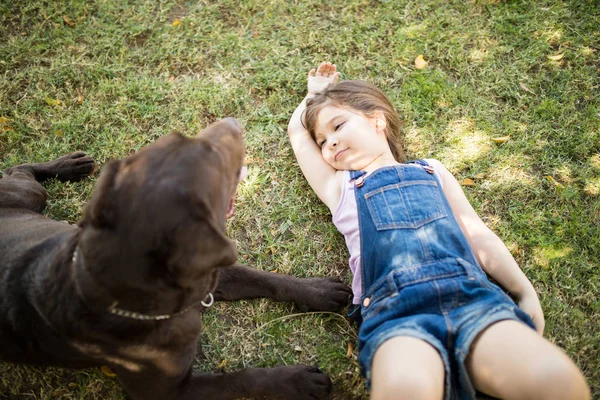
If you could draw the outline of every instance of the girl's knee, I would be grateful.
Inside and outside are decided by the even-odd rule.
[[[421,373],[417,372],[399,371],[388,371],[385,375],[373,382],[370,399],[375,400],[442,400],[444,391],[443,383],[440,384],[439,380],[429,374],[425,370]]]
[[[415,400],[424,399],[439,400],[443,398],[445,372],[442,358],[436,349],[430,344],[420,339],[406,336],[400,336],[388,340],[382,344],[375,354],[372,367],[372,382],[371,400],[399,400],[406,399]]]
[[[589,400],[591,396],[590,390],[582,373],[571,360],[566,358],[558,360],[554,359],[541,360],[531,372],[531,384],[529,388],[530,393],[529,398],[581,400]]]

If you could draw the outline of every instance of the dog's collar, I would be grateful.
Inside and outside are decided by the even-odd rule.
[[[212,306],[214,302],[214,298],[213,294],[209,292],[205,299],[199,302],[194,303],[184,309],[172,314],[156,315],[149,315],[122,309],[117,307],[118,301],[114,301],[107,309],[109,313],[127,318],[138,320],[165,320],[182,314],[190,310],[199,304],[207,308]],[[72,258],[72,263],[74,268],[77,268],[77,263],[79,251],[78,246],[75,247]],[[75,274],[74,279],[77,291],[81,298],[85,299],[77,278]],[[208,301],[204,300],[208,299]]]

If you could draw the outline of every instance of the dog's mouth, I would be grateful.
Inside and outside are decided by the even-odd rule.
[[[235,213],[235,199],[237,192],[237,188],[240,182],[241,182],[247,177],[248,173],[247,167],[243,166],[240,171],[240,172],[236,186],[232,196],[229,201],[229,204],[226,216],[227,219],[232,218]]]

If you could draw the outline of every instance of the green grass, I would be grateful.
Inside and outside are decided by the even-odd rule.
[[[596,399],[600,397],[600,143],[600,5],[595,0],[535,1],[400,0],[375,2],[352,0],[285,2],[242,1],[198,2],[34,0],[23,2],[0,0],[0,169],[19,163],[48,160],[77,149],[89,152],[101,164],[127,155],[175,129],[191,136],[219,117],[236,116],[245,127],[250,175],[239,191],[237,213],[228,228],[239,247],[241,261],[256,267],[300,276],[333,275],[350,282],[344,241],[332,225],[328,211],[311,192],[295,162],[285,131],[289,116],[305,94],[305,73],[323,59],[334,61],[347,79],[367,79],[384,89],[404,116],[408,150],[413,157],[438,157],[459,179],[472,178],[476,184],[464,189],[480,215],[506,243],[538,291],[547,318],[546,337],[566,351],[584,371]],[[355,343],[356,332],[340,316],[312,314],[276,320],[295,311],[291,305],[260,300],[218,305],[204,315],[203,356],[198,356],[197,369],[209,371],[298,363],[317,364],[334,379],[336,399],[367,399],[357,368],[356,355],[346,358],[348,343]],[[0,398],[61,399],[125,399],[118,382],[95,371],[43,370],[0,364]],[[50,198],[46,213],[53,218],[76,222],[93,189],[94,179],[74,184],[48,183]],[[414,58],[421,53],[430,64],[423,70],[414,69]],[[499,146],[491,138],[508,135],[510,139]]]

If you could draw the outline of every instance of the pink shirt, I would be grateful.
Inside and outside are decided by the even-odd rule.
[[[362,292],[362,281],[360,267],[361,263],[360,244],[360,237],[357,206],[354,191],[354,185],[350,183],[350,175],[349,171],[344,171],[340,200],[332,217],[332,220],[339,232],[343,234],[348,249],[350,254],[349,263],[350,268],[353,274],[352,290],[354,295],[353,300],[353,304],[360,304],[360,300]],[[428,164],[434,168],[434,173],[441,185],[441,177],[438,166],[443,165],[435,159],[424,159]]]

